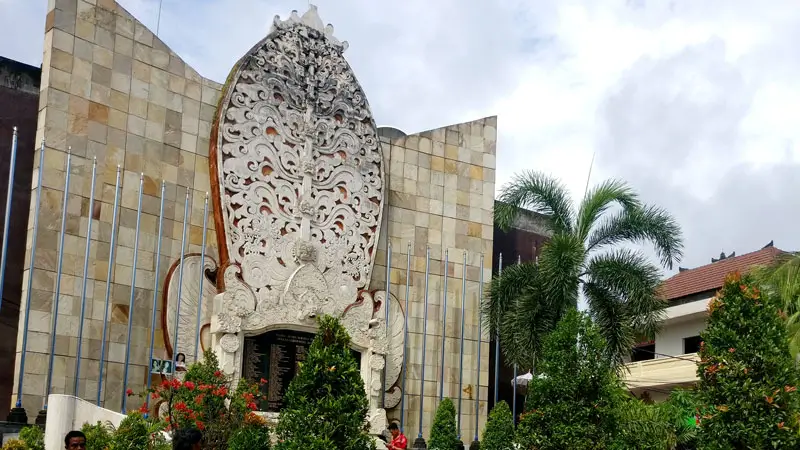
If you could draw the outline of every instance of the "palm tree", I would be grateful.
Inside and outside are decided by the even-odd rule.
[[[793,357],[797,360],[800,349],[800,253],[786,253],[778,257],[772,265],[753,268],[751,272],[764,291],[778,300],[785,318],[789,337],[789,349]]]
[[[588,191],[575,211],[565,187],[555,179],[539,172],[522,172],[502,188],[494,213],[496,225],[507,231],[518,215],[526,209],[544,215],[551,237],[541,250],[538,262],[526,262],[505,268],[501,274],[492,281],[482,305],[482,314],[485,326],[493,336],[499,336],[506,360],[523,368],[534,369],[543,338],[569,309],[576,307],[581,293],[587,301],[590,316],[597,323],[608,346],[608,356],[617,364],[621,364],[637,338],[654,336],[663,317],[665,302],[659,294],[660,268],[639,252],[621,245],[648,243],[653,245],[663,267],[670,268],[680,260],[683,248],[681,230],[674,218],[663,209],[643,204],[635,193],[626,183],[615,180],[606,181]]]

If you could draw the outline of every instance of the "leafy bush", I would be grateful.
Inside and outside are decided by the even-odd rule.
[[[318,318],[319,330],[297,374],[290,383],[284,397],[284,407],[280,413],[277,429],[278,441],[276,448],[280,450],[354,450],[375,449],[375,442],[368,433],[369,427],[367,422],[368,402],[363,381],[357,364],[350,351],[350,337],[338,320],[329,316]]]
[[[271,447],[270,432],[267,422],[259,416],[253,413],[249,413],[245,418],[244,424],[233,432],[228,442],[228,450],[269,450]]]
[[[127,415],[113,432],[108,446],[109,450],[132,450],[137,449],[166,450],[171,447],[166,441],[162,433],[163,425],[155,420],[148,420],[139,412],[134,412]]]
[[[539,366],[542,376],[536,376],[530,381],[525,409],[517,429],[516,442],[525,449],[552,450],[570,449],[575,450],[608,448],[612,443],[617,426],[616,412],[625,394],[603,339],[589,317],[573,309],[569,311],[545,340]]]
[[[175,378],[165,381],[151,390],[149,394],[165,406],[166,414],[159,418],[164,429],[169,431],[185,428],[197,428],[203,432],[204,448],[212,450],[227,450],[232,433],[242,427],[248,414],[257,409],[256,399],[259,394],[259,386],[241,379],[235,389],[231,389],[231,381],[221,373],[216,355],[210,351],[205,354],[203,361],[192,364],[188,369],[183,381]],[[258,430],[265,433],[269,430]],[[267,380],[261,380],[262,384]]]
[[[515,434],[514,423],[511,410],[505,401],[499,401],[491,411],[480,443],[481,450],[508,450],[512,448]]]
[[[798,448],[798,375],[788,348],[787,331],[777,306],[772,299],[761,294],[748,275],[731,274],[709,305],[708,327],[701,335],[703,340],[700,351],[698,394],[702,404],[709,409],[701,416],[698,449],[755,448],[783,448]]]
[[[438,406],[436,412],[432,426],[428,443],[428,449],[433,450],[454,450],[459,440],[456,428],[456,412],[452,400],[448,398],[444,398]]]
[[[34,425],[25,427],[19,432],[19,440],[25,444],[28,450],[44,450],[44,430],[38,426]]]
[[[84,424],[81,430],[86,436],[87,445],[86,450],[106,450],[110,444],[111,441],[113,428],[108,425],[101,422],[98,422],[94,425],[88,423]]]
[[[663,403],[659,404],[648,404],[631,396],[619,406],[617,415],[619,422],[619,427],[615,436],[613,448],[621,450],[626,449],[649,450],[672,450],[677,445],[676,426],[674,419],[676,414],[671,405]]]
[[[10,439],[3,445],[2,450],[27,450],[28,448],[24,442],[18,439]]]

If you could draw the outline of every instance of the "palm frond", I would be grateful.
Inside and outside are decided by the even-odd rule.
[[[585,255],[582,242],[571,234],[555,234],[542,248],[539,259],[539,271],[542,278],[542,289],[552,305],[556,305],[560,310],[565,311],[571,307],[577,307],[579,284],[580,280],[579,276],[582,271]]]
[[[660,259],[662,266],[670,269],[679,262],[683,255],[683,242],[681,228],[675,219],[667,212],[660,208],[652,206],[643,206],[641,207],[624,209],[617,214],[605,220],[591,233],[587,242],[587,252],[607,246],[624,242],[643,243],[649,243],[653,245]]]
[[[592,256],[587,263],[586,276],[595,284],[602,287],[614,297],[620,301],[626,310],[626,315],[631,321],[631,325],[636,333],[651,338],[655,336],[663,319],[665,309],[667,304],[659,294],[658,290],[661,283],[659,269],[649,262],[646,257],[639,252],[628,249],[618,249],[611,252]]]
[[[484,330],[488,332],[490,336],[497,336],[500,331],[499,327],[506,316],[515,309],[516,304],[523,295],[538,278],[538,268],[531,261],[506,267],[501,274],[493,278],[481,302],[481,318]]]
[[[772,265],[752,268],[751,273],[757,281],[767,293],[778,298],[782,304],[783,311],[790,315],[800,311],[800,255],[794,254],[780,256]]]
[[[583,242],[588,235],[598,218],[613,205],[617,204],[627,209],[641,206],[637,195],[625,182],[618,180],[607,180],[591,189],[580,204],[576,226],[576,233]]]
[[[573,228],[573,217],[572,204],[566,187],[557,180],[542,173],[531,171],[526,171],[516,175],[509,183],[502,187],[494,212],[495,223],[502,229],[508,231],[523,208],[545,215],[552,232],[557,233],[570,233]]]
[[[634,330],[628,311],[623,302],[605,287],[591,281],[583,283],[583,292],[588,302],[590,315],[596,324],[607,345],[607,356],[619,370],[624,366],[624,359],[628,354],[634,343]]]

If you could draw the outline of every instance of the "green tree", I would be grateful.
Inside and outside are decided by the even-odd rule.
[[[111,442],[113,428],[109,424],[105,424],[99,421],[95,424],[85,423],[80,430],[86,435],[87,446],[86,450],[106,450]]]
[[[574,450],[611,448],[617,426],[617,409],[626,395],[612,361],[605,350],[605,342],[597,327],[588,316],[573,309],[569,311],[545,340],[540,361],[540,375],[530,381],[524,413],[517,428],[516,442],[524,449],[551,450],[569,449]]]
[[[537,172],[523,172],[502,188],[494,214],[496,224],[503,229],[509,229],[517,217],[530,211],[540,215],[551,237],[541,250],[538,264],[527,262],[505,268],[502,275],[493,280],[483,305],[483,318],[492,335],[499,334],[506,359],[525,368],[535,367],[544,337],[570,308],[576,308],[581,292],[587,301],[590,314],[608,344],[608,351],[617,364],[621,363],[637,337],[654,335],[661,321],[665,304],[657,292],[660,284],[660,268],[651,263],[642,253],[620,246],[624,244],[652,243],[663,267],[671,268],[682,257],[682,240],[680,227],[672,216],[662,209],[643,204],[633,190],[622,181],[609,180],[589,190],[575,211],[566,188],[555,179]]]
[[[277,429],[278,443],[275,447],[280,450],[329,450],[334,448],[342,450],[354,450],[375,449],[375,442],[369,434],[367,421],[368,401],[359,369],[350,351],[350,336],[338,320],[329,316],[319,318],[319,330],[298,373],[290,383],[284,398],[285,405],[280,414]]]
[[[511,450],[514,439],[515,431],[512,413],[508,405],[505,401],[499,401],[491,411],[480,443],[481,450]]]
[[[788,333],[787,338],[791,355],[796,359],[800,354],[800,253],[777,255],[775,262],[770,265],[753,268],[751,273],[762,289],[766,293],[775,300],[782,313],[782,317],[785,321]]]
[[[700,351],[698,394],[701,401],[710,410],[701,417],[698,448],[710,450],[737,449],[798,448],[798,375],[787,346],[787,333],[776,301],[761,293],[751,277],[734,273],[727,277],[725,283],[709,305],[708,327],[701,335],[703,341]]]
[[[456,411],[452,400],[448,398],[444,398],[438,406],[436,412],[432,426],[429,439],[427,443],[428,449],[433,450],[454,450],[459,440],[456,428]]]

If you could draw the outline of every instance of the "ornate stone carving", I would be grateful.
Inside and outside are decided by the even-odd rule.
[[[201,336],[199,353],[211,348],[211,337],[209,333],[209,327],[212,317],[212,304],[217,292],[216,284],[201,274],[200,266],[202,258],[200,254],[189,254],[184,256],[184,261],[180,308],[180,318],[178,322],[178,348],[176,352],[172,348],[175,334],[175,315],[177,311],[180,261],[176,261],[168,272],[162,302],[162,328],[165,345],[168,345],[168,356],[172,357],[173,353],[183,352],[187,357],[187,361],[193,358],[196,341],[198,306],[200,302],[200,286],[203,285],[202,308],[202,313],[200,318]],[[217,269],[217,263],[211,255],[207,255],[204,259],[204,273],[214,273]]]
[[[221,292],[216,295],[211,323],[212,344],[225,371],[238,379],[242,372],[243,337],[281,328],[313,330],[316,317],[324,313],[339,317],[350,334],[353,347],[362,353],[361,367],[370,406],[369,423],[373,434],[384,430],[387,418],[380,398],[388,391],[386,407],[394,407],[403,348],[403,312],[397,300],[383,292],[368,292],[381,225],[384,197],[383,155],[367,99],[342,54],[348,45],[334,37],[331,25],[324,26],[313,5],[301,18],[295,11],[285,22],[276,17],[271,33],[242,58],[228,79],[214,126],[210,162],[222,275]],[[391,322],[385,323],[385,308],[389,307]]]

